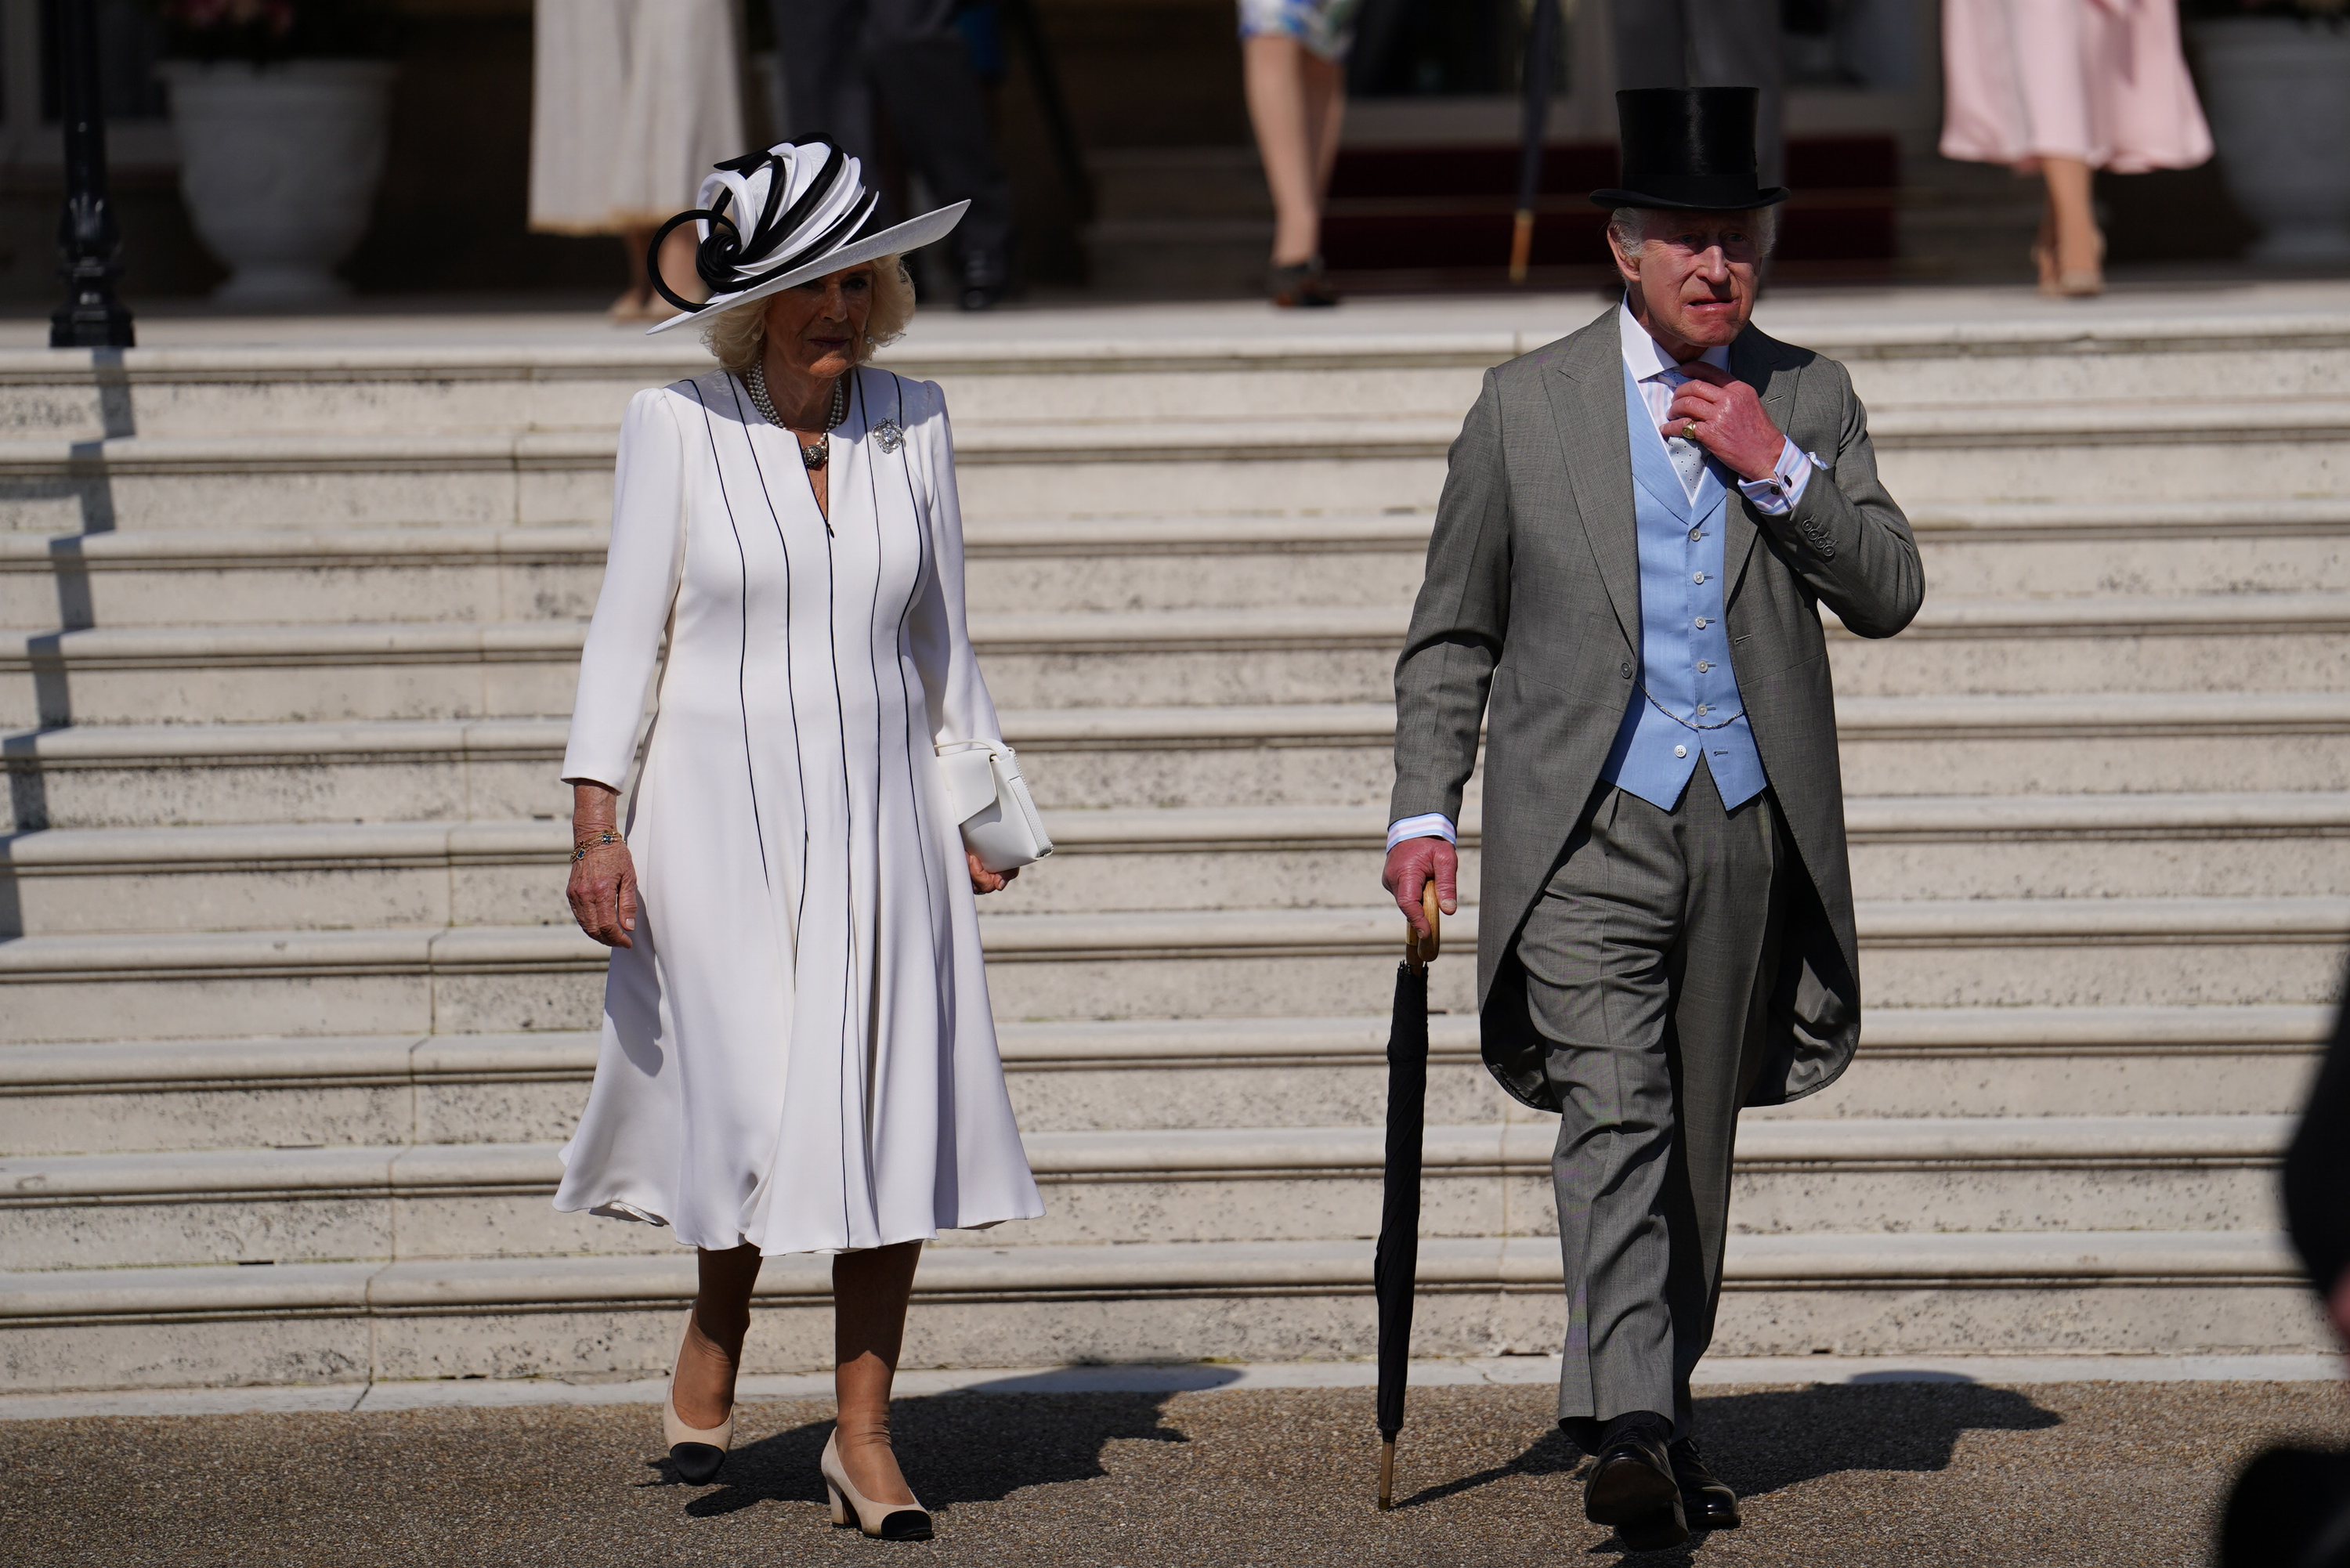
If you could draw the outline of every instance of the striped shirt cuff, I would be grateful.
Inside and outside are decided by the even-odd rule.
[[[1798,448],[1790,438],[1783,438],[1783,450],[1773,475],[1759,481],[1739,481],[1740,491],[1766,515],[1785,515],[1799,503],[1814,469],[1825,469],[1825,461]]]
[[[1391,851],[1399,842],[1417,837],[1440,837],[1450,843],[1457,843],[1456,829],[1451,819],[1444,815],[1431,813],[1399,820],[1391,825],[1388,830],[1387,847]]]

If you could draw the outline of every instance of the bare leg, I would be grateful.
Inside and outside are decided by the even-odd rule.
[[[1293,37],[1257,36],[1243,39],[1244,80],[1247,102],[1275,213],[1276,228],[1271,260],[1278,266],[1308,261],[1318,250],[1319,210],[1316,155],[1307,89],[1306,52]]]
[[[615,300],[609,309],[615,320],[627,320],[640,317],[649,307],[653,297],[647,269],[647,254],[653,228],[628,228],[621,232],[620,240],[629,270],[629,283],[626,291]]]
[[[705,1429],[723,1422],[733,1406],[736,1376],[749,1321],[749,1304],[763,1258],[754,1245],[725,1250],[699,1251],[699,1287],[692,1317],[676,1368],[672,1397],[679,1416],[690,1425]]]
[[[623,230],[620,238],[629,268],[630,286],[610,306],[610,314],[618,320],[666,317],[677,313],[676,308],[654,292],[649,272],[648,254],[655,227],[639,227]],[[661,279],[680,296],[699,302],[708,296],[694,267],[695,233],[690,225],[681,225],[663,240],[660,260]]]
[[[659,261],[661,275],[670,289],[684,298],[699,302],[708,297],[708,291],[695,269],[696,234],[691,225],[681,225],[669,234],[663,243]],[[673,312],[666,300],[660,300],[653,306],[664,316]],[[644,247],[639,245],[640,256]]]
[[[837,1254],[833,1265],[836,1334],[837,1447],[841,1464],[858,1491],[876,1503],[914,1503],[890,1445],[889,1403],[921,1243],[910,1241],[882,1248]]]
[[[1318,250],[1318,223],[1335,168],[1346,109],[1344,67],[1302,49],[1297,51],[1305,98],[1305,113],[1314,179],[1313,192],[1316,226],[1315,244]]]
[[[2065,293],[2090,293],[2101,288],[2104,243],[2093,212],[2091,171],[2085,163],[2074,159],[2046,157],[2041,161],[2049,201],[2047,224],[2052,230],[2059,286]]]

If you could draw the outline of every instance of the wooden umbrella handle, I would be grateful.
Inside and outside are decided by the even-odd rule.
[[[1407,924],[1407,960],[1414,970],[1423,970],[1437,958],[1440,950],[1440,909],[1438,892],[1432,877],[1424,885],[1421,904],[1429,935],[1422,939],[1417,929]]]

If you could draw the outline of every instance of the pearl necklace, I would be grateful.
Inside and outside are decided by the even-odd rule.
[[[844,421],[847,410],[846,376],[835,379],[825,431],[813,444],[800,444],[799,451],[805,466],[812,471],[826,468],[829,459],[829,431]],[[763,362],[754,361],[744,373],[743,379],[755,410],[768,421],[779,428],[790,429],[773,403],[766,384]]]

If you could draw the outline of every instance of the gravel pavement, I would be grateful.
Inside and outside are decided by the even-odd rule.
[[[0,1426],[0,1561],[14,1565],[524,1565],[752,1564],[878,1562],[1149,1568],[1163,1564],[1510,1565],[1611,1562],[1911,1568],[1981,1563],[2149,1568],[2205,1562],[2212,1510],[2237,1465],[2279,1438],[2350,1442],[2350,1401],[2338,1385],[2208,1383],[1993,1386],[1919,1383],[1708,1389],[1700,1397],[1701,1433],[1717,1469],[1745,1497],[1745,1527],[1632,1559],[1580,1515],[1579,1459],[1551,1426],[1545,1388],[1446,1386],[1415,1393],[1400,1453],[1396,1512],[1375,1511],[1372,1394],[1360,1389],[1149,1394],[951,1394],[898,1403],[899,1452],[941,1526],[931,1543],[878,1543],[827,1528],[815,1464],[829,1426],[826,1406],[797,1401],[744,1405],[735,1449],[716,1485],[688,1488],[669,1476],[651,1407],[611,1406],[26,1421]]]

